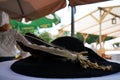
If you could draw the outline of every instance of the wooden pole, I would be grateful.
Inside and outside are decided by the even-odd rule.
[[[100,8],[100,17],[99,26],[100,24],[99,29],[99,38],[100,50],[100,54],[102,57],[102,43],[101,45],[102,39],[102,34],[101,30],[102,26],[102,10]]]

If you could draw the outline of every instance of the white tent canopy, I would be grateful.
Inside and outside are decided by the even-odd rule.
[[[120,37],[120,5],[116,5],[118,6],[101,7],[100,7],[97,9],[93,11],[79,19],[75,21],[75,32],[85,33],[89,34],[98,35],[104,35],[114,37]],[[71,24],[67,25],[61,28],[62,31],[71,31],[71,25],[69,25]]]

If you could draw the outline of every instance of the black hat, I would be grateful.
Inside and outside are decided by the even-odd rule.
[[[79,40],[73,37],[61,37],[54,40],[51,44],[47,43],[33,35],[25,35],[28,37],[25,37],[33,43],[36,43],[37,40],[38,45],[44,45],[44,44],[48,47],[53,47],[57,49],[59,47],[61,49],[65,48],[64,49],[69,51],[73,53],[74,54],[78,53],[76,52],[81,52],[80,54],[85,51],[88,51],[88,53],[84,55],[86,56],[87,54],[88,58],[88,61],[90,61],[92,66],[92,64],[95,65],[105,67],[111,66],[111,68],[109,69],[105,69],[105,70],[93,67],[87,67],[87,68],[82,65],[85,65],[78,60],[71,60],[63,56],[55,55],[50,52],[43,51],[36,49],[31,48],[26,46],[23,44],[19,42],[18,43],[21,47],[23,50],[28,51],[32,54],[32,56],[17,61],[13,64],[12,64],[11,68],[14,72],[25,75],[34,77],[49,78],[82,78],[103,76],[119,72],[120,70],[120,64],[112,62],[110,62],[104,59],[99,56],[92,50],[90,48],[84,47],[83,43]],[[34,53],[35,56],[33,56]]]

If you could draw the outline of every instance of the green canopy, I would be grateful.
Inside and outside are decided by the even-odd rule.
[[[48,28],[53,26],[53,23],[56,25],[61,22],[60,17],[55,14],[51,14],[49,15],[48,15],[44,17],[40,18],[36,20],[34,20],[33,19],[32,24],[39,26],[41,28]]]
[[[44,17],[34,20],[29,24],[27,24],[20,22],[17,21],[12,19],[11,22],[12,28],[17,30],[21,32],[23,34],[25,34],[27,32],[33,33],[37,31],[38,31],[39,28],[49,28],[53,26],[53,23],[56,25],[61,22],[60,17],[55,14],[51,14],[49,15],[48,15]]]
[[[21,33],[24,34],[28,32],[33,33],[38,29],[36,25],[32,24],[26,24],[19,22],[15,20],[11,20],[11,24],[13,29],[17,30]]]

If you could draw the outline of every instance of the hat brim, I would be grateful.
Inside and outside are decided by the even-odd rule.
[[[115,73],[120,71],[120,64],[112,62],[110,62],[98,56],[94,51],[89,48],[83,46],[85,49],[86,50],[88,51],[88,57],[91,61],[96,62],[100,65],[111,65],[112,67],[112,69],[108,71],[108,70],[93,69],[89,68],[86,69],[82,68],[82,67],[78,61],[74,61],[74,62],[69,60],[63,61],[65,60],[59,60],[55,59],[56,55],[55,57],[54,55],[54,59],[50,58],[48,57],[50,56],[47,56],[43,58],[38,58],[40,59],[36,61],[34,57],[32,56],[26,58],[15,62],[16,63],[12,64],[11,68],[14,72],[25,75],[34,77],[51,78],[81,78],[94,77],[103,76]],[[57,40],[53,41],[53,44],[58,45],[57,43],[62,44],[64,43],[58,40],[60,39],[55,39]],[[32,49],[31,49],[23,44],[20,46],[25,48],[23,49],[27,48],[26,49],[30,50],[34,52],[36,50]],[[37,51],[37,53],[42,54],[49,54],[51,53],[41,52]],[[65,43],[63,46],[59,45],[59,46],[64,47],[66,47],[67,44],[70,44],[68,43],[67,42],[65,46]],[[80,44],[78,43],[74,45],[81,45],[81,41]],[[75,38],[69,38],[69,40],[70,40]],[[79,48],[79,46],[76,46],[75,48]],[[67,37],[64,41],[68,40]],[[74,46],[72,45],[71,45],[72,47]],[[73,40],[72,41],[74,44]],[[78,50],[80,49],[76,49]],[[51,56],[53,56],[52,54]]]
[[[44,59],[44,60],[42,59],[36,62],[34,60],[32,57],[28,57],[28,58],[23,59],[15,62],[11,67],[11,69],[15,72],[20,74],[34,77],[49,78],[81,78],[94,77],[103,76],[115,73],[120,71],[120,65],[116,63],[108,62],[99,62],[102,64],[110,65],[112,66],[112,70],[108,71],[93,69],[90,68],[86,69],[82,68],[78,62],[72,62],[68,61],[66,62],[60,61],[50,60]]]

